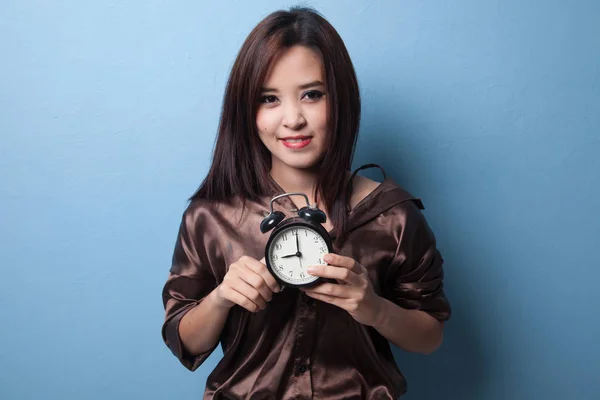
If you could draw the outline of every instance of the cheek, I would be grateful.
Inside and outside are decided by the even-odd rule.
[[[323,107],[319,115],[320,125],[322,129],[327,129],[328,123],[328,114],[327,107]]]
[[[321,132],[326,132],[328,125],[327,123],[328,117],[327,107],[324,101],[323,103],[313,109],[312,110],[310,119],[312,124],[315,129]]]
[[[259,110],[256,117],[256,123],[257,129],[261,135],[272,133],[275,125],[274,116],[266,110]]]

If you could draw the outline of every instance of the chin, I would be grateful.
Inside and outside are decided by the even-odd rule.
[[[317,167],[320,162],[322,158],[313,157],[308,158],[300,159],[292,159],[280,158],[279,161],[283,164],[289,167],[297,169],[311,169]]]

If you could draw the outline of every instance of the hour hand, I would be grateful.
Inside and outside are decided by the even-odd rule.
[[[281,256],[281,258],[288,258],[297,256],[297,253],[293,253],[295,254],[285,255],[286,256]]]

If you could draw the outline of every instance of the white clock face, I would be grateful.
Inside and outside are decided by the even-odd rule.
[[[271,242],[268,254],[269,260],[275,274],[285,282],[292,284],[306,284],[316,280],[319,278],[307,273],[306,268],[311,265],[326,264],[323,260],[323,255],[328,253],[327,244],[321,235],[315,230],[311,228],[303,226],[293,226],[278,232]]]

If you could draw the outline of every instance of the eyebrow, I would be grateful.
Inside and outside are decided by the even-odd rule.
[[[300,89],[306,89],[311,87],[324,86],[323,82],[319,80],[316,80],[299,86]],[[261,87],[261,93],[264,92],[276,92],[279,90],[272,88],[263,87],[262,89]]]

